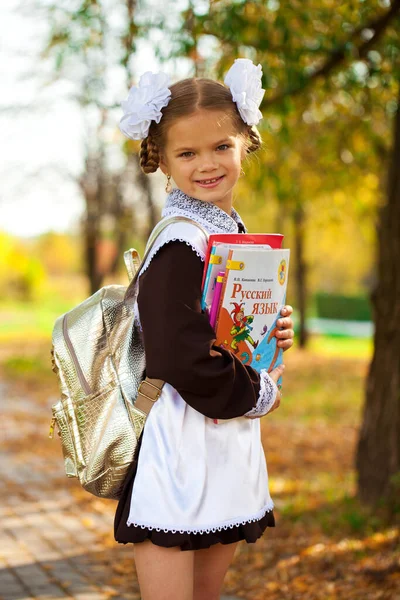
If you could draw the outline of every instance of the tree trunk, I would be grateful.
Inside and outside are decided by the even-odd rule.
[[[366,394],[363,418],[357,449],[356,462],[358,477],[358,496],[363,503],[374,506],[381,500],[385,501],[389,508],[393,502],[399,502],[400,490],[400,92],[394,127],[394,142],[388,179],[387,204],[381,209],[380,222],[378,233],[378,263],[377,284],[371,296],[375,323],[374,352],[366,382]]]
[[[118,268],[124,251],[127,250],[127,237],[128,229],[126,225],[126,213],[130,214],[125,206],[121,188],[121,179],[120,175],[115,175],[112,179],[112,191],[113,195],[112,214],[114,218],[115,228],[114,236],[117,249],[115,257],[111,265],[109,273],[113,275],[117,275]]]
[[[97,224],[93,218],[89,217],[86,219],[84,235],[85,245],[86,267],[86,272],[89,282],[89,295],[93,294],[100,288],[102,281],[102,276],[97,269],[97,247],[99,238]]]
[[[99,179],[99,166],[95,157],[86,157],[86,169],[79,181],[85,200],[86,212],[83,222],[84,247],[86,272],[89,282],[89,295],[93,294],[100,286],[103,278],[97,269],[97,248],[100,237],[100,224],[101,204],[100,200],[101,192],[100,190],[101,186]]]
[[[306,272],[307,268],[304,258],[304,242],[305,220],[304,210],[300,203],[296,205],[294,212],[294,218],[295,254],[296,258],[295,269],[295,281],[297,296],[297,304],[299,311],[299,331],[298,338],[300,347],[304,348],[306,345],[308,337],[305,320],[306,306]]]

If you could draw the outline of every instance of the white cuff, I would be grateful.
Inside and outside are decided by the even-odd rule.
[[[256,406],[255,406],[243,416],[250,417],[259,417],[263,416],[269,412],[273,405],[277,396],[278,388],[276,384],[269,375],[266,369],[262,369],[260,373],[260,384],[261,384],[259,396]]]

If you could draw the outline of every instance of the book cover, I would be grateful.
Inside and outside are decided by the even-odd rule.
[[[264,368],[270,371],[281,363],[283,350],[277,346],[277,339],[275,335],[277,328],[276,322],[280,317],[281,308],[285,304],[290,253],[290,249],[272,249],[260,245],[255,246],[234,246],[230,249],[226,264],[216,324],[216,345],[229,349],[237,355],[243,363],[251,366],[259,372]],[[278,384],[282,383],[280,377]]]
[[[215,288],[216,277],[219,271],[224,269],[229,251],[233,244],[249,245],[262,244],[272,248],[280,248],[283,240],[283,234],[212,234],[209,239],[204,268],[203,273],[201,306],[203,310],[209,311],[212,301]]]
[[[225,233],[227,234],[210,234],[205,259],[205,266],[203,271],[202,288],[204,289],[205,280],[207,275],[210,254],[213,247],[214,243],[218,242],[228,244],[266,244],[273,248],[281,248],[284,235],[278,233],[268,234],[259,234],[239,233],[231,234]]]

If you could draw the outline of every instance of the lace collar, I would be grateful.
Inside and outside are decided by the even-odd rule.
[[[191,197],[187,195],[179,189],[174,189],[168,196],[164,207],[162,211],[162,216],[166,217],[178,215],[190,217],[205,227],[211,233],[229,233],[246,232],[245,226],[240,216],[232,207],[231,216],[214,204]]]

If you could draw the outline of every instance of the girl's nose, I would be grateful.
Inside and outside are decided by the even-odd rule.
[[[215,160],[214,161],[211,157],[209,158],[204,158],[201,163],[201,165],[198,169],[199,172],[206,172],[214,170],[219,167],[218,166]]]

